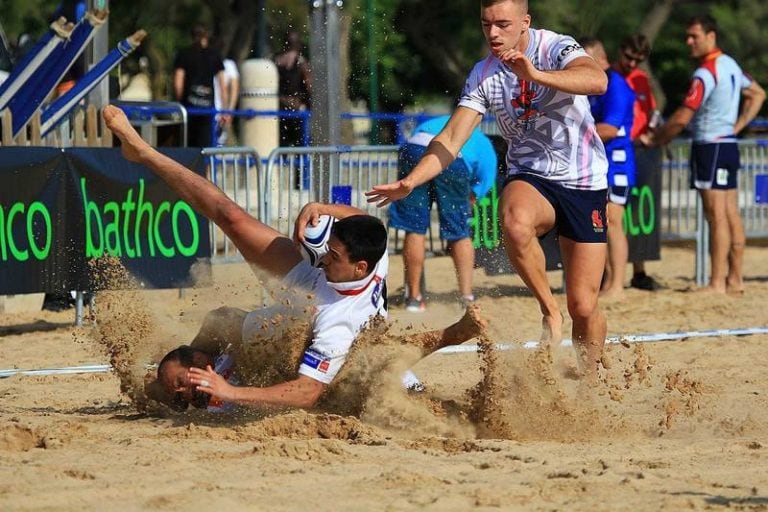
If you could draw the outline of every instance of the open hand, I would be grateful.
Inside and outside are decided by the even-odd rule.
[[[190,382],[195,385],[197,390],[226,402],[234,400],[234,394],[235,388],[231,385],[220,375],[214,371],[209,364],[205,369],[194,367],[190,367],[188,371],[188,377]]]
[[[368,203],[376,203],[376,207],[381,207],[403,198],[410,194],[412,188],[404,180],[400,180],[391,184],[375,185],[371,191],[365,193]]]

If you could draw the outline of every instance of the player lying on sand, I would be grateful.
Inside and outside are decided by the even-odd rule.
[[[183,345],[169,352],[160,362],[157,372],[157,381],[147,386],[149,396],[178,410],[185,410],[189,405],[214,411],[228,410],[227,404],[252,405],[266,405],[266,402],[254,401],[248,397],[259,393],[258,387],[241,386],[237,384],[252,379],[263,379],[265,374],[270,376],[294,374],[305,365],[314,366],[310,348],[296,355],[289,345],[307,347],[312,340],[296,340],[295,336],[300,336],[301,326],[292,333],[290,328],[275,335],[251,333],[248,340],[243,339],[243,332],[248,333],[247,322],[255,320],[256,324],[272,324],[274,319],[283,320],[283,327],[300,324],[279,306],[248,312],[235,308],[224,307],[211,312],[207,315],[197,336],[189,345]],[[476,305],[471,305],[460,320],[445,329],[409,334],[396,339],[395,343],[418,347],[421,355],[425,356],[445,346],[463,342],[481,335],[486,325]],[[238,364],[240,356],[247,354],[252,346],[261,355],[273,353],[262,358],[256,356],[256,367]],[[313,402],[276,404],[289,406],[311,408],[320,395]],[[259,368],[259,360],[273,364],[276,368]],[[299,344],[292,343],[288,340],[292,335]],[[287,372],[282,368],[284,364],[290,367]],[[270,325],[271,334],[276,332]]]
[[[107,127],[120,139],[123,156],[130,161],[146,166],[195,209],[216,224],[233,242],[247,262],[283,280],[285,288],[303,290],[314,296],[311,318],[311,343],[302,356],[297,377],[266,387],[234,386],[215,371],[215,353],[182,351],[176,365],[161,364],[158,379],[167,393],[199,406],[203,401],[201,393],[224,402],[258,406],[313,407],[341,368],[357,334],[376,315],[386,317],[387,230],[378,219],[350,206],[313,203],[304,206],[297,219],[295,237],[302,241],[305,226],[316,223],[321,214],[337,218],[320,268],[316,268],[303,258],[296,243],[272,228],[252,217],[211,182],[157,151],[141,138],[118,107],[108,106],[102,111]],[[219,313],[226,320],[212,319],[213,330],[235,341],[240,338],[247,343],[249,337],[259,333],[256,328],[263,312],[230,311]],[[470,312],[468,316],[447,329],[426,336],[423,348],[426,354],[448,344],[463,342],[479,334],[482,326],[475,312]],[[203,334],[212,327],[203,325]]]

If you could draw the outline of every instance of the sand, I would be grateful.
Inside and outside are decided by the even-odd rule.
[[[374,379],[359,403],[359,416],[333,414],[333,410],[264,412],[230,415],[143,410],[127,381],[140,380],[144,365],[171,347],[191,340],[207,311],[226,305],[249,309],[261,303],[266,294],[245,264],[215,266],[213,286],[191,289],[127,292],[97,299],[98,326],[72,327],[73,311],[5,315],[0,322],[0,369],[57,367],[126,361],[131,364],[113,373],[0,378],[0,510],[435,510],[768,510],[768,418],[767,335],[691,338],[672,342],[612,345],[608,352],[611,365],[592,386],[577,378],[573,349],[488,351],[478,354],[431,355],[412,366],[428,390],[421,395],[407,395],[398,384],[399,372],[413,360],[414,354],[371,343],[357,358],[355,378]],[[768,326],[768,249],[749,247],[746,254],[746,293],[739,296],[704,295],[681,291],[691,285],[695,258],[690,248],[664,247],[661,260],[647,266],[668,288],[653,293],[627,289],[623,301],[603,302],[611,335]],[[516,276],[486,276],[478,269],[475,280],[479,306],[490,323],[486,337],[468,342],[486,346],[535,340],[540,335],[537,306]],[[428,313],[410,314],[401,309],[402,261],[391,258],[391,334],[404,334],[445,326],[460,317],[450,259],[440,256],[427,261]],[[554,287],[561,287],[561,275],[555,271],[549,276]]]

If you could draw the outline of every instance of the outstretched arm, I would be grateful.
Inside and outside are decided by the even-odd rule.
[[[309,408],[313,407],[324,391],[327,385],[304,375],[300,375],[296,379],[268,387],[244,387],[231,385],[220,375],[209,366],[205,369],[193,367],[189,370],[189,381],[196,385],[198,390],[226,402],[249,406],[271,406]]]
[[[407,196],[416,187],[431,180],[441,172],[453,162],[464,144],[469,138],[472,132],[479,124],[483,116],[477,111],[464,107],[458,107],[453,113],[445,127],[430,143],[425,153],[419,162],[408,175],[399,181],[388,184],[374,186],[372,190],[366,193],[368,203],[376,203],[380,207]]]
[[[159,152],[142,139],[128,121],[123,111],[110,104],[102,110],[107,127],[120,139],[122,152],[126,159],[143,165],[150,169],[184,200],[190,204],[193,208],[219,226],[233,242],[246,260],[271,273],[280,276],[284,275],[302,260],[301,254],[290,239],[252,217],[211,182]]]

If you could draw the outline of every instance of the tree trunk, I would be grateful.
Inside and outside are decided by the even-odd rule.
[[[675,6],[686,0],[661,0],[656,2],[641,23],[638,32],[646,36],[652,45],[667,22]],[[663,110],[667,100],[666,96],[658,81],[655,77],[647,62],[642,65],[644,70],[648,73],[659,110]]]

